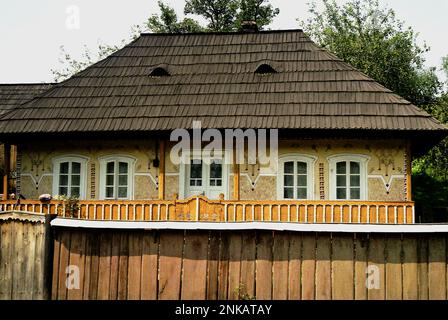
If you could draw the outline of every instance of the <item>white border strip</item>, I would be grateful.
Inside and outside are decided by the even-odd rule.
[[[99,221],[57,218],[51,221],[51,226],[58,227],[92,228],[105,229],[160,229],[183,230],[260,230],[283,231],[314,232],[354,233],[448,233],[448,224],[410,224],[406,225],[364,224],[306,224],[282,222],[233,222],[229,223],[217,222],[155,222],[133,221]]]

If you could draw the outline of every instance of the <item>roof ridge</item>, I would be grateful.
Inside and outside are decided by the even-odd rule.
[[[303,29],[281,29],[279,30],[260,30],[256,32],[233,31],[228,31],[224,32],[214,31],[206,32],[208,31],[198,32],[175,33],[161,33],[141,32],[140,35],[143,36],[179,36],[202,35],[248,35],[261,34],[284,33],[300,32],[304,33]]]

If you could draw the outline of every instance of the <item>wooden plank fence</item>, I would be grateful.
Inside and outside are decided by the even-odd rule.
[[[57,227],[54,242],[55,250],[54,254],[52,298],[57,299],[302,299],[351,299],[362,300],[393,299],[403,300],[412,299],[447,299],[447,280],[447,234],[376,234],[252,231],[101,230]],[[66,285],[68,265],[77,269],[79,283],[68,290]]]

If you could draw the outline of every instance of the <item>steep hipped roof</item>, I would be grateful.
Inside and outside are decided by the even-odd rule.
[[[52,84],[40,83],[27,83],[23,84],[0,84],[0,115],[1,115],[12,109],[17,106],[22,104],[32,99],[43,92],[51,88]]]
[[[0,134],[73,132],[146,131],[191,128],[193,120],[202,121],[202,128],[345,129],[434,131],[447,128],[427,114],[312,42],[301,30],[289,30],[251,33],[156,34],[145,34],[115,53],[54,87],[37,98],[4,115],[0,120]],[[276,72],[271,74],[255,73],[256,68],[263,64],[271,66]],[[151,72],[159,67],[167,71],[165,76],[150,76]]]

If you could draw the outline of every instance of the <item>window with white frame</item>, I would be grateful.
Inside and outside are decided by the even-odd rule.
[[[80,199],[85,199],[86,185],[86,166],[88,159],[85,157],[73,155],[72,155],[58,157],[53,159],[53,195],[62,195],[70,197],[76,197]]]
[[[314,198],[314,178],[313,174],[314,170],[314,165],[316,158],[311,156],[295,155],[287,155],[289,156],[284,156],[279,159],[279,173],[277,179],[277,191],[279,199],[295,199],[299,200],[312,199]]]
[[[367,196],[367,163],[370,158],[368,156],[360,155],[336,155],[328,158],[330,166],[330,192],[332,200],[366,200]]]
[[[135,158],[126,156],[111,156],[100,158],[100,198],[109,200],[116,199],[124,200],[133,198],[133,178]]]

